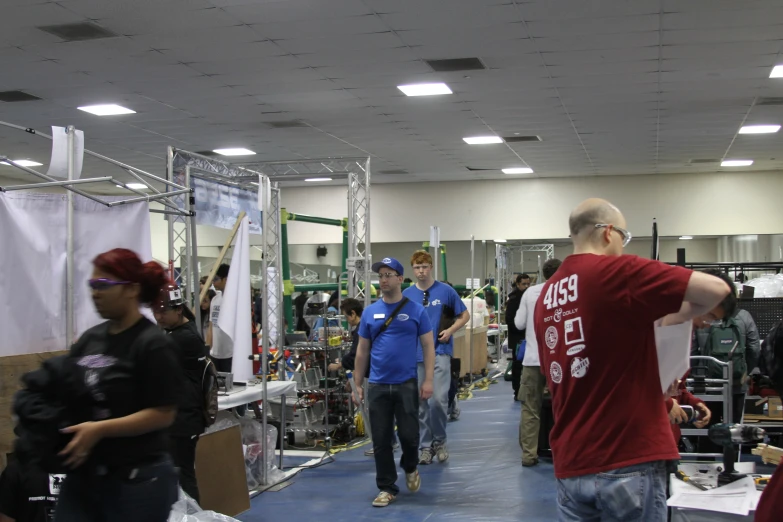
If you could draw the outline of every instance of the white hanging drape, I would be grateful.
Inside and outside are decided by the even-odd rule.
[[[66,196],[62,194],[15,193],[0,193],[0,356],[34,353],[66,349],[70,344],[65,336]],[[92,272],[92,261],[97,254],[118,247],[127,248],[136,252],[144,262],[151,260],[151,240],[148,204],[141,203],[109,208],[77,195],[74,199],[74,255],[75,265],[74,318],[76,335],[102,321],[95,312],[86,283]],[[103,198],[108,201],[121,198]]]

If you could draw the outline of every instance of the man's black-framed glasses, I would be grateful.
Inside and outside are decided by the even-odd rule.
[[[625,247],[631,242],[632,238],[632,234],[627,230],[617,226],[610,224],[596,224],[594,228],[608,228],[615,231],[621,235],[623,241],[622,246]]]

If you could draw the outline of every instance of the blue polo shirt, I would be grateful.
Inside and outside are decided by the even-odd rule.
[[[451,337],[447,343],[438,343],[438,336],[440,333],[440,323],[444,305],[451,307],[454,311],[455,317],[460,315],[467,309],[456,291],[450,286],[436,280],[428,290],[429,294],[426,309],[428,317],[433,328],[434,341],[436,354],[441,354],[453,356],[453,337]],[[421,304],[424,302],[424,291],[413,285],[403,291],[403,295],[407,297],[412,301]],[[423,362],[423,351],[420,342],[418,344],[417,358],[418,362]]]
[[[427,314],[421,304],[411,301],[407,302],[384,332],[378,336],[381,327],[398,306],[400,301],[388,304],[381,299],[367,307],[362,314],[359,330],[360,336],[371,341],[371,358],[369,382],[376,384],[399,384],[417,378],[417,349],[419,337],[432,331]]]

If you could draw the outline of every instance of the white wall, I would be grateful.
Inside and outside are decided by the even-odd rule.
[[[404,184],[376,184],[371,187],[371,242],[418,242],[428,238],[429,225],[440,225],[442,241],[468,240],[472,233],[477,239],[531,239],[564,238],[568,236],[567,221],[570,211],[582,200],[589,197],[604,197],[615,203],[626,215],[629,229],[637,236],[650,236],[653,217],[658,218],[660,234],[668,236],[695,235],[783,234],[783,207],[780,203],[781,174],[769,172],[526,179]],[[347,207],[346,188],[334,187],[286,188],[282,190],[282,203],[289,211],[335,218],[345,217]],[[340,243],[340,229],[303,223],[289,225],[289,243]]]

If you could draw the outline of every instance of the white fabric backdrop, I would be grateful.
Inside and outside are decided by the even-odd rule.
[[[66,349],[69,345],[65,337],[66,198],[63,194],[0,193],[0,326],[0,356],[34,353]],[[95,312],[86,284],[92,272],[91,260],[99,253],[119,246],[133,250],[145,261],[152,259],[148,205],[144,203],[108,208],[76,195],[74,199],[75,319],[76,335],[101,321]]]

